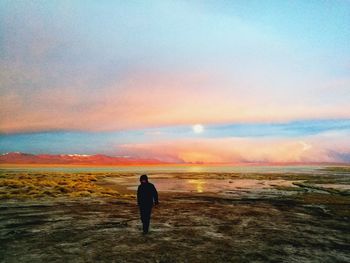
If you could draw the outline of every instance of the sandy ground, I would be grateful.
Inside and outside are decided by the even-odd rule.
[[[2,198],[0,206],[0,262],[350,262],[350,197],[346,191],[324,189],[313,185],[330,184],[348,184],[348,175],[341,174],[337,176],[322,177],[307,175],[280,175],[270,179],[271,175],[244,175],[244,177],[256,180],[289,180],[298,185],[287,185],[273,184],[263,191],[251,191],[244,188],[232,189],[228,192],[215,193],[209,192],[160,192],[160,205],[152,211],[151,233],[145,236],[141,234],[138,211],[132,191],[111,183],[111,178],[119,178],[123,175],[110,175],[106,177],[97,177],[96,184],[114,190],[125,190],[130,195],[74,197],[63,195],[35,198]],[[197,180],[212,178],[226,180],[241,180],[243,175],[176,174],[174,178]]]

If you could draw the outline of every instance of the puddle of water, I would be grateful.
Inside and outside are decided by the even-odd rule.
[[[275,186],[293,186],[293,181],[281,180],[267,180],[245,179],[189,179],[167,178],[152,178],[151,182],[155,185],[158,191],[163,192],[197,192],[195,193],[211,192],[216,193],[235,190],[236,191],[243,190],[241,191],[251,190],[266,189],[271,188]],[[114,183],[118,185],[123,186],[128,190],[132,190],[136,191],[139,184],[138,178],[132,177],[124,177],[122,178],[110,178],[106,179],[111,183]]]
[[[344,184],[316,184],[316,186],[319,186],[325,188],[331,188],[339,190],[350,190],[350,185],[346,184],[348,185]]]

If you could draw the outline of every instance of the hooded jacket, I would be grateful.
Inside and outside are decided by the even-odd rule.
[[[148,178],[145,174],[140,177],[140,185],[138,186],[137,195],[137,202],[140,207],[152,207],[154,203],[156,206],[158,203],[158,194],[156,189],[154,185],[153,184],[148,182]],[[146,182],[141,182],[144,181]]]

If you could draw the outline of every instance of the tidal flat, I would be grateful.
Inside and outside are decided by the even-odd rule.
[[[135,191],[140,173],[122,171],[49,171],[18,169],[0,169],[0,262],[350,262],[350,167],[323,167],[310,172],[283,172],[283,167],[277,172],[233,172],[169,172],[156,171],[149,173],[150,180],[159,189],[160,205],[153,209],[150,234],[142,236]]]

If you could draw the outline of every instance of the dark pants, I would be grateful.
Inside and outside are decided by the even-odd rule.
[[[143,232],[146,233],[148,232],[149,228],[150,220],[151,216],[152,206],[140,206],[140,210],[141,220],[143,224]]]

